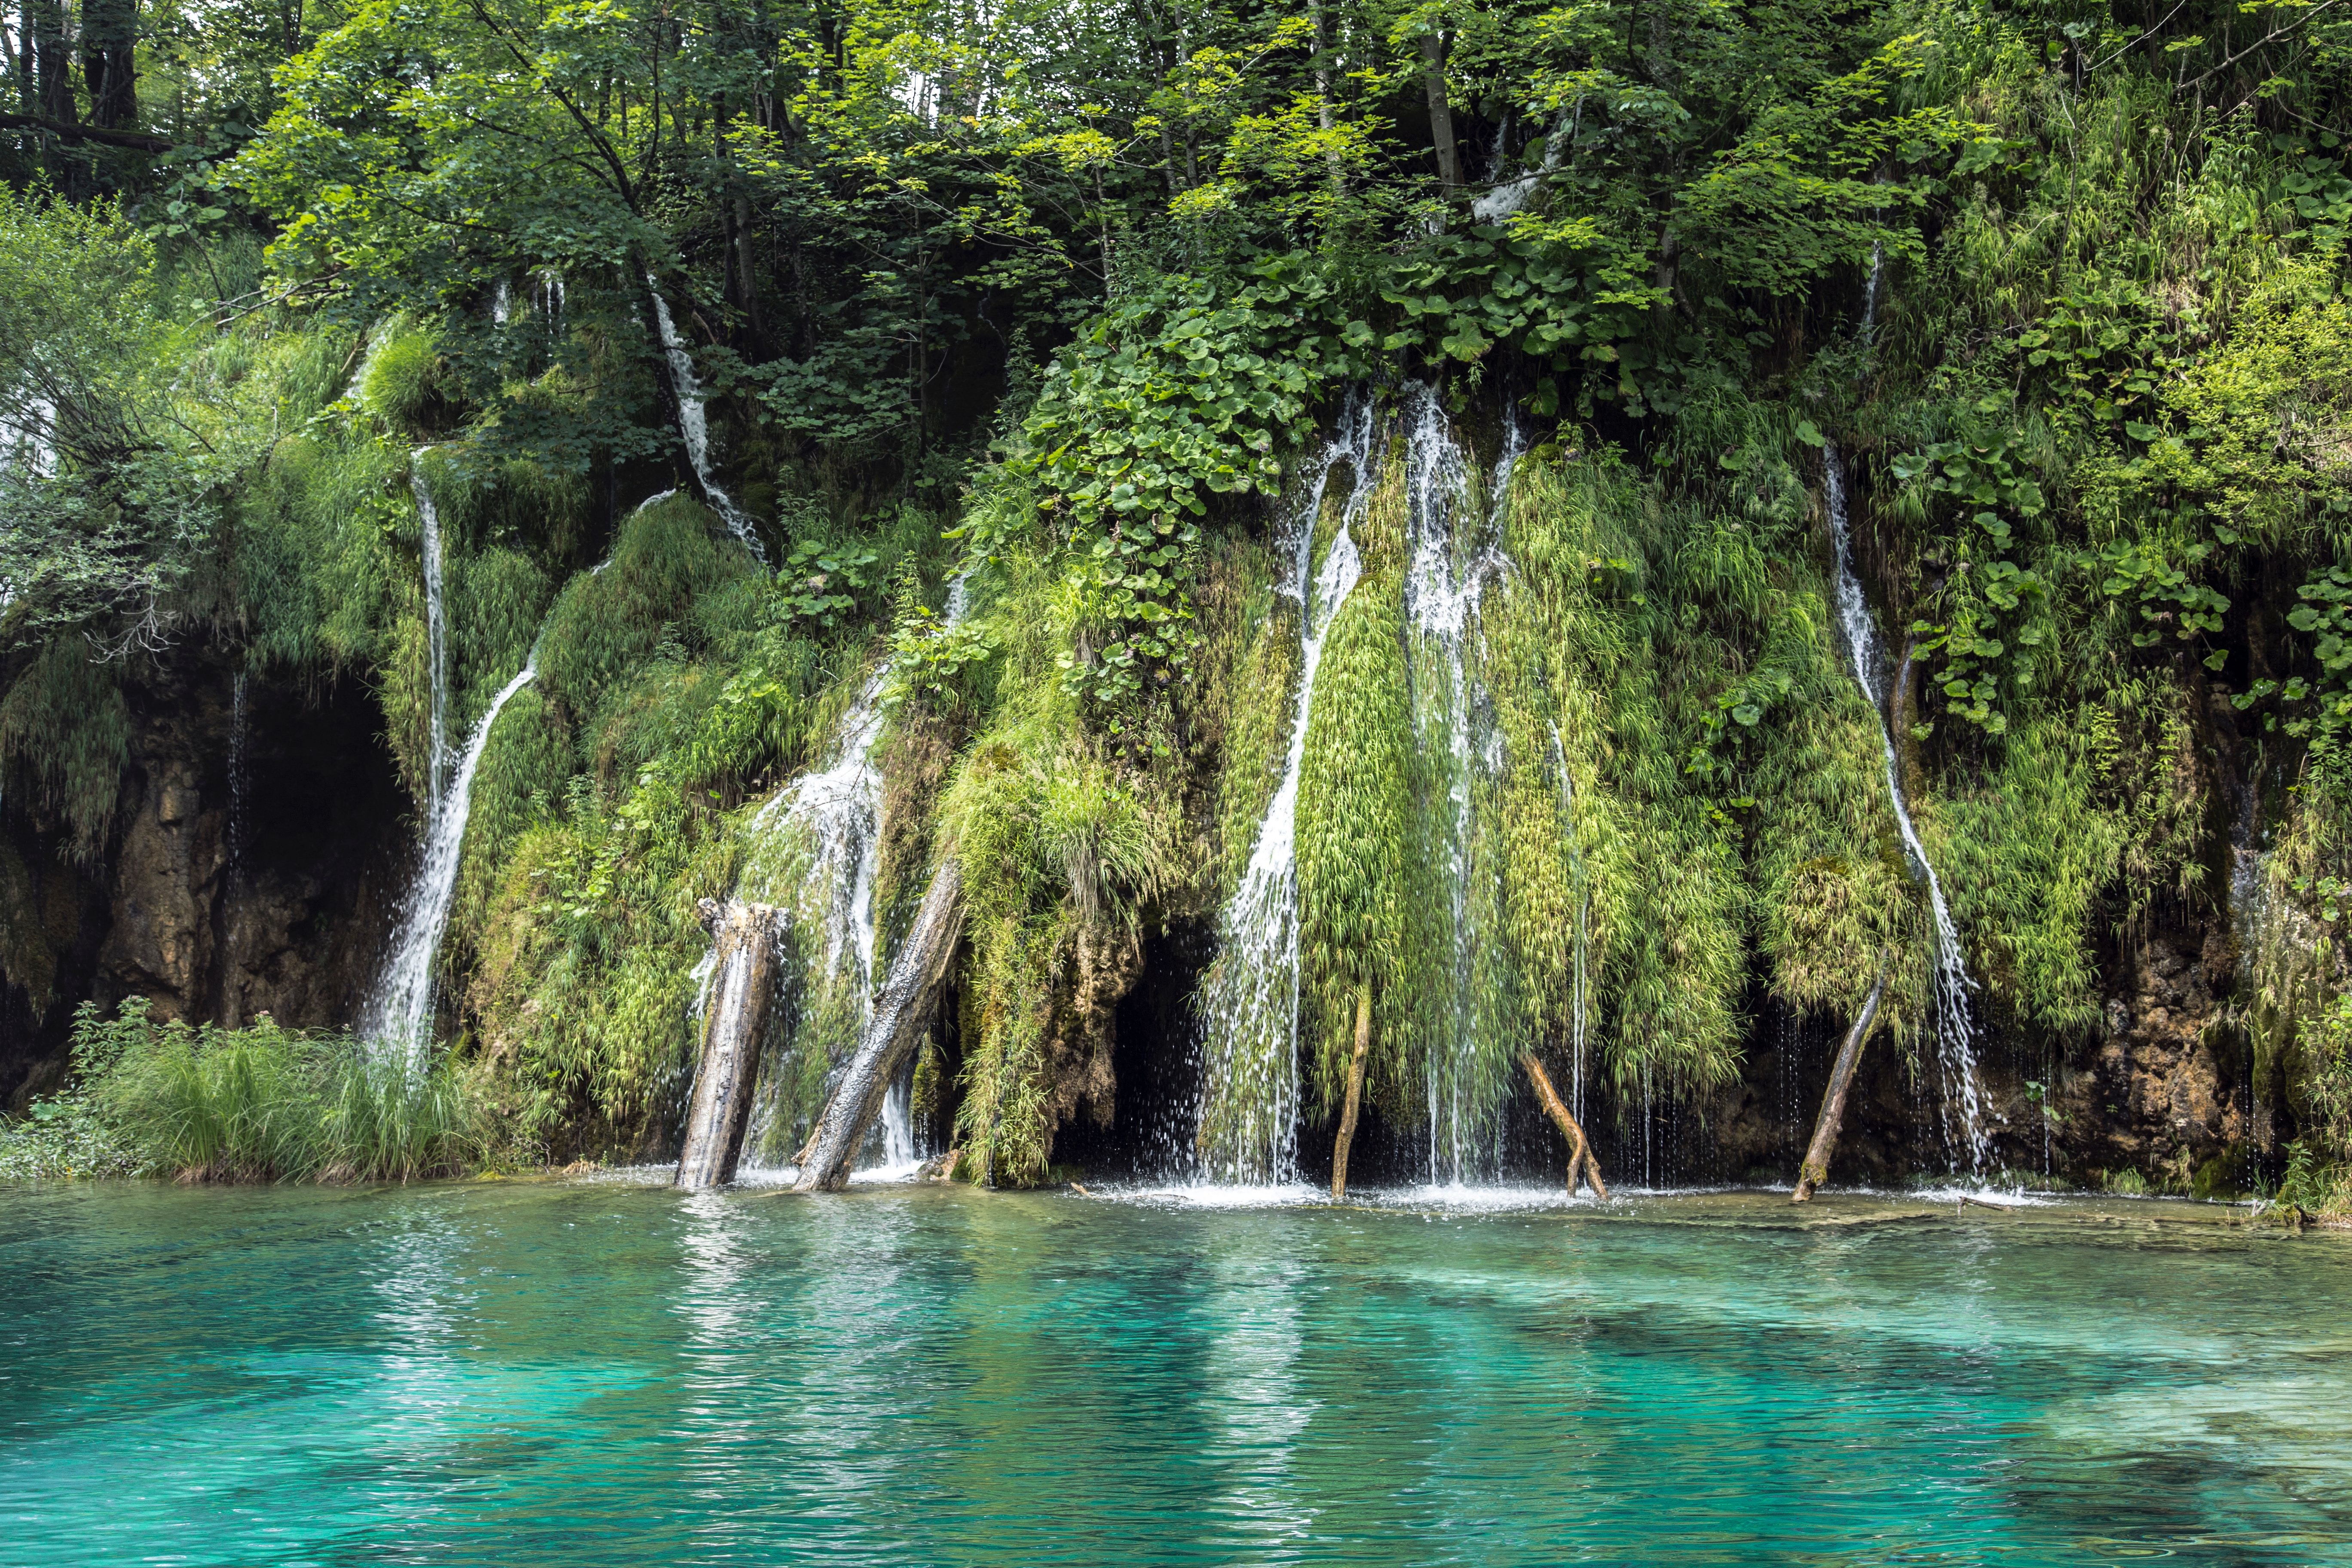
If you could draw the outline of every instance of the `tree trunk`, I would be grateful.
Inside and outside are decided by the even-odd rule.
[[[1463,183],[1444,74],[1444,41],[1439,34],[1426,34],[1420,39],[1423,63],[1423,72],[1439,172],[1444,194],[1449,199]]]
[[[1326,28],[1326,5],[1323,0],[1314,0],[1309,8],[1313,29],[1314,65],[1313,75],[1317,92],[1318,128],[1328,139],[1335,129],[1333,70]],[[1344,189],[1345,171],[1341,156],[1337,145],[1327,145],[1326,156],[1335,192]]]
[[[961,931],[961,873],[957,861],[948,858],[938,867],[912,924],[898,949],[887,981],[857,1047],[825,1108],[802,1159],[795,1192],[838,1191],[847,1185],[850,1165],[878,1114],[891,1081],[920,1041]]]
[[[777,961],[776,940],[782,929],[783,913],[771,906],[731,901],[723,906],[706,899],[698,910],[717,948],[716,985],[705,1017],[700,1064],[691,1092],[688,1124],[675,1185],[699,1191],[732,1181],[739,1164],[775,986]]]
[[[1847,1097],[1863,1046],[1871,1032],[1888,978],[1888,963],[1882,959],[1876,978],[1861,1011],[1843,1042],[1825,1094],[1817,1125],[1791,1195],[1794,1203],[1808,1202],[1818,1184],[1826,1181],[1829,1164],[1838,1140]]]
[[[1359,990],[1354,1047],[1349,1068],[1341,1119],[1336,1140],[1331,1191],[1332,1200],[1338,1202],[1344,1196],[1349,1152],[1358,1119],[1370,1038],[1370,989],[1368,984]]]
[[[85,74],[91,102],[90,124],[108,129],[131,126],[138,119],[134,58],[138,25],[136,0],[83,0],[81,44]]]
[[[1521,1063],[1535,1087],[1539,1101],[1570,1144],[1570,1153],[1566,1180],[1571,1194],[1576,1186],[1580,1163],[1596,1195],[1605,1202],[1610,1196],[1585,1134],[1558,1094],[1537,1056],[1531,1050],[1521,1053]]]

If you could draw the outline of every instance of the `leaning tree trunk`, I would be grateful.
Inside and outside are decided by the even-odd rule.
[[[1370,990],[1368,984],[1359,990],[1354,1046],[1348,1072],[1341,1120],[1336,1139],[1331,1193],[1334,1202],[1344,1197],[1350,1147],[1359,1115],[1370,1037]]]
[[[1577,1184],[1580,1164],[1596,1195],[1605,1202],[1611,1198],[1583,1130],[1562,1101],[1536,1055],[1530,1050],[1522,1053],[1520,1060],[1534,1086],[1540,1102],[1570,1144],[1570,1153],[1567,1173],[1568,1187],[1571,1194]]]
[[[1814,1132],[1792,1194],[1792,1203],[1808,1202],[1819,1184],[1826,1181],[1829,1164],[1839,1136],[1848,1092],[1863,1047],[1872,1030],[1888,978],[1888,964],[1882,960],[1876,978],[1860,1013],[1845,1037],[1834,1065]]]
[[[910,930],[901,942],[872,1016],[803,1154],[795,1192],[838,1191],[847,1184],[850,1163],[878,1115],[891,1081],[921,1039],[961,930],[961,875],[957,861],[948,858],[935,872]]]
[[[698,908],[703,923],[711,932],[717,951],[716,984],[705,1019],[700,1065],[692,1090],[687,1131],[675,1184],[688,1190],[700,1190],[731,1182],[740,1163],[776,978],[776,941],[782,926],[783,913],[771,906],[731,901],[723,906],[706,899]]]
[[[1425,33],[1421,39],[1423,80],[1438,168],[1444,195],[1450,198],[1463,183],[1444,68],[1445,44],[1441,35]]]

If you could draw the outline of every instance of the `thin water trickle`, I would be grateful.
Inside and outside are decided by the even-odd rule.
[[[425,765],[428,816],[439,811],[447,752],[446,731],[449,687],[445,580],[445,557],[438,511],[423,466],[429,448],[418,448],[412,454],[411,484],[419,520],[427,628],[430,682],[428,747]]]
[[[676,329],[668,305],[653,276],[646,279],[654,307],[661,342],[677,393],[681,435],[690,464],[705,495],[732,535],[741,542],[756,560],[765,563],[764,552],[751,521],[716,481],[710,461],[708,415],[689,353]]]
[[[430,1045],[434,991],[433,968],[453,900],[469,811],[472,784],[497,721],[507,703],[535,678],[541,642],[535,638],[523,668],[499,691],[474,727],[451,778],[427,816],[426,831],[419,869],[401,904],[391,952],[376,985],[361,1013],[361,1032],[375,1050],[398,1052],[413,1068],[421,1064]],[[591,568],[591,576],[602,574],[610,563],[609,560]]]
[[[1299,978],[1295,828],[1297,792],[1316,679],[1328,632],[1360,576],[1361,560],[1349,530],[1374,482],[1373,412],[1368,395],[1351,394],[1334,437],[1320,454],[1299,505],[1286,521],[1295,559],[1285,592],[1300,605],[1301,670],[1283,774],[1257,830],[1250,860],[1221,921],[1223,951],[1202,991],[1206,1063],[1195,1140],[1206,1175],[1220,1182],[1280,1186],[1297,1180],[1296,1123],[1301,1101],[1297,1065]],[[1330,473],[1345,461],[1354,488],[1319,572],[1312,566],[1314,537]]]
[[[248,795],[250,784],[248,750],[247,671],[240,669],[233,676],[231,717],[227,761],[228,809],[226,826],[226,861],[223,900],[226,915],[223,1001],[225,1022],[233,1027],[239,1024],[234,973],[241,951],[249,846]]]
[[[1879,685],[1882,657],[1874,626],[1852,562],[1845,469],[1834,441],[1823,444],[1825,492],[1835,549],[1837,613],[1855,679],[1880,730],[1888,795],[1903,844],[1915,870],[1927,887],[1932,912],[1938,1068],[1941,1075],[1947,1138],[1957,1130],[1966,1146],[1970,1172],[1982,1174],[1988,1146],[1969,994],[1977,986],[1967,972],[1964,952],[1935,869],[1916,830],[1901,784],[1897,752],[1886,713],[1887,694]]]

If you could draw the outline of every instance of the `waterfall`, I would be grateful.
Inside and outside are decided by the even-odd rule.
[[[774,795],[754,814],[744,829],[751,847],[741,889],[747,894],[794,906],[823,932],[823,952],[803,978],[814,993],[837,982],[854,989],[858,1027],[871,1016],[878,926],[873,896],[879,866],[879,824],[884,782],[876,751],[887,714],[884,700],[891,667],[887,660],[871,672],[840,724],[834,750],[823,766]],[[911,1168],[915,1162],[909,1083],[893,1085],[884,1118],[887,1166]],[[960,626],[970,609],[968,574],[950,579],[941,625],[945,631]],[[749,1147],[756,1155],[769,1132],[774,1112],[772,1094],[756,1104]],[[894,1124],[905,1135],[903,1150],[890,1142]]]
[[[1425,1049],[1429,1180],[1433,1184],[1493,1173],[1483,1159],[1506,1076],[1495,1068],[1508,1053],[1492,1048],[1493,1020],[1481,1016],[1478,965],[1493,955],[1480,937],[1482,885],[1476,847],[1475,787],[1499,763],[1486,686],[1469,642],[1486,583],[1509,567],[1496,534],[1500,500],[1482,513],[1469,506],[1469,466],[1432,388],[1414,384],[1404,395],[1410,557],[1404,590],[1405,620],[1411,636],[1412,702],[1422,754],[1444,790],[1444,854],[1454,976],[1440,1032]],[[1518,455],[1519,432],[1513,424],[1491,483],[1500,492]]]
[[[228,808],[226,826],[226,859],[224,897],[226,922],[224,942],[223,982],[224,1022],[233,1027],[242,1021],[237,1010],[235,965],[241,948],[249,829],[247,795],[249,790],[247,671],[239,668],[233,678],[227,768]]]
[[[1958,1107],[1971,1171],[1981,1172],[1988,1143],[1981,1123],[1982,1099],[1974,1051],[1974,1027],[1969,994],[1976,986],[1967,972],[1963,951],[1937,874],[1916,831],[1901,785],[1897,753],[1886,714],[1887,693],[1878,684],[1882,658],[1875,630],[1852,563],[1844,465],[1834,442],[1823,443],[1826,499],[1835,547],[1837,614],[1857,683],[1880,728],[1888,795],[1907,857],[1928,889],[1933,918],[1935,980],[1939,1069],[1943,1081],[1947,1139],[1955,1105]]]
[[[1545,139],[1543,155],[1538,168],[1510,181],[1498,181],[1472,203],[1472,222],[1480,225],[1502,225],[1528,201],[1546,177],[1558,169],[1572,139],[1582,100],[1580,94],[1572,111],[1564,111]],[[1498,176],[1505,161],[1498,143],[1496,173]]]
[[[429,810],[420,868],[402,904],[392,952],[374,991],[362,1008],[361,1033],[380,1049],[399,1049],[413,1067],[421,1063],[429,1042],[434,994],[432,972],[454,895],[469,808],[471,785],[500,711],[536,675],[541,643],[535,639],[523,668],[499,691],[475,726],[447,786]],[[609,560],[591,568],[591,576],[601,574],[610,563]]]
[[[1328,631],[1360,574],[1361,561],[1349,524],[1369,495],[1376,474],[1370,399],[1360,394],[1350,399],[1336,436],[1320,455],[1301,502],[1286,521],[1294,552],[1293,572],[1283,591],[1300,604],[1301,670],[1283,774],[1258,827],[1250,860],[1222,919],[1222,953],[1202,996],[1208,1057],[1196,1142],[1212,1177],[1235,1183],[1286,1184],[1296,1179],[1296,1123],[1301,1101],[1297,1058],[1298,945],[1295,831],[1297,792],[1317,673]],[[1314,538],[1329,474],[1343,460],[1350,465],[1354,489],[1318,573],[1312,564]]]
[[[445,563],[437,509],[423,468],[425,455],[431,448],[419,448],[412,455],[411,485],[419,518],[426,609],[430,673],[429,740],[425,764],[428,816],[438,812],[447,749],[446,730],[449,684],[445,590]]]
[[[502,276],[496,281],[491,302],[491,311],[494,323],[502,327],[508,323],[511,314],[511,291],[509,280]]]
[[[431,812],[422,864],[403,907],[395,946],[362,1021],[362,1034],[381,1049],[400,1051],[413,1068],[420,1064],[429,1045],[434,995],[433,965],[446,924],[457,876],[473,779],[502,708],[536,676],[537,645],[523,668],[498,694],[474,728],[445,795]]]
[[[672,374],[678,399],[680,431],[691,467],[710,506],[717,510],[730,531],[763,564],[766,557],[751,520],[712,478],[707,414],[691,359],[674,325],[672,315],[655,279],[649,274],[646,279],[656,314],[662,346]]]

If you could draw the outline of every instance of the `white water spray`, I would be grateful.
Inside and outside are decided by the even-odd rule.
[[[808,860],[793,868],[802,889],[820,889],[824,904],[816,913],[824,936],[824,958],[810,979],[820,984],[851,965],[861,1026],[872,1014],[877,926],[874,895],[879,866],[880,810],[884,781],[876,750],[887,716],[884,700],[892,666],[887,660],[873,670],[840,724],[834,750],[824,766],[777,793],[755,813],[745,829],[756,861],[763,846],[807,846]],[[886,1099],[883,1119],[885,1167],[893,1170],[915,1164],[910,1075],[892,1086]],[[960,574],[949,583],[941,629],[953,630],[966,616],[970,602],[968,574]],[[764,1100],[755,1106],[746,1158],[762,1146],[772,1103]],[[751,891],[781,902],[793,899],[786,888],[752,888]]]
[[[1833,442],[1823,444],[1825,489],[1835,549],[1837,612],[1857,683],[1879,726],[1889,798],[1907,856],[1928,889],[1933,921],[1937,1037],[1948,1137],[1956,1109],[1972,1171],[1981,1173],[1989,1140],[1981,1124],[1983,1100],[1974,1052],[1974,1027],[1969,994],[1977,986],[1967,972],[1964,953],[1938,879],[1915,828],[1902,788],[1897,753],[1886,714],[1888,693],[1880,688],[1881,652],[1874,626],[1852,563],[1845,470],[1839,450]]]
[[[1502,1053],[1483,1048],[1476,970],[1482,958],[1473,879],[1477,874],[1474,787],[1501,763],[1485,684],[1471,642],[1486,584],[1509,570],[1496,534],[1504,496],[1524,437],[1514,422],[1490,482],[1491,505],[1483,514],[1470,506],[1469,466],[1432,388],[1415,384],[1403,398],[1410,559],[1404,588],[1405,620],[1413,637],[1412,700],[1423,755],[1442,748],[1437,768],[1445,782],[1447,814],[1445,852],[1454,973],[1448,1030],[1427,1050],[1428,1178],[1432,1184],[1458,1184],[1475,1175],[1499,1173],[1498,1156],[1492,1158],[1493,1111],[1501,1089],[1491,1067]]]
[[[1195,1142],[1213,1178],[1237,1184],[1284,1185],[1297,1180],[1296,1123],[1301,1101],[1297,1056],[1299,969],[1295,829],[1298,785],[1317,675],[1330,626],[1360,576],[1361,560],[1349,530],[1375,479],[1372,409],[1368,395],[1351,396],[1335,437],[1324,449],[1301,503],[1287,521],[1294,553],[1293,575],[1283,590],[1300,605],[1301,671],[1283,775],[1257,830],[1251,858],[1222,920],[1223,953],[1202,996],[1209,1058]],[[1353,491],[1318,573],[1311,564],[1314,537],[1330,473],[1343,460],[1350,466]]]

